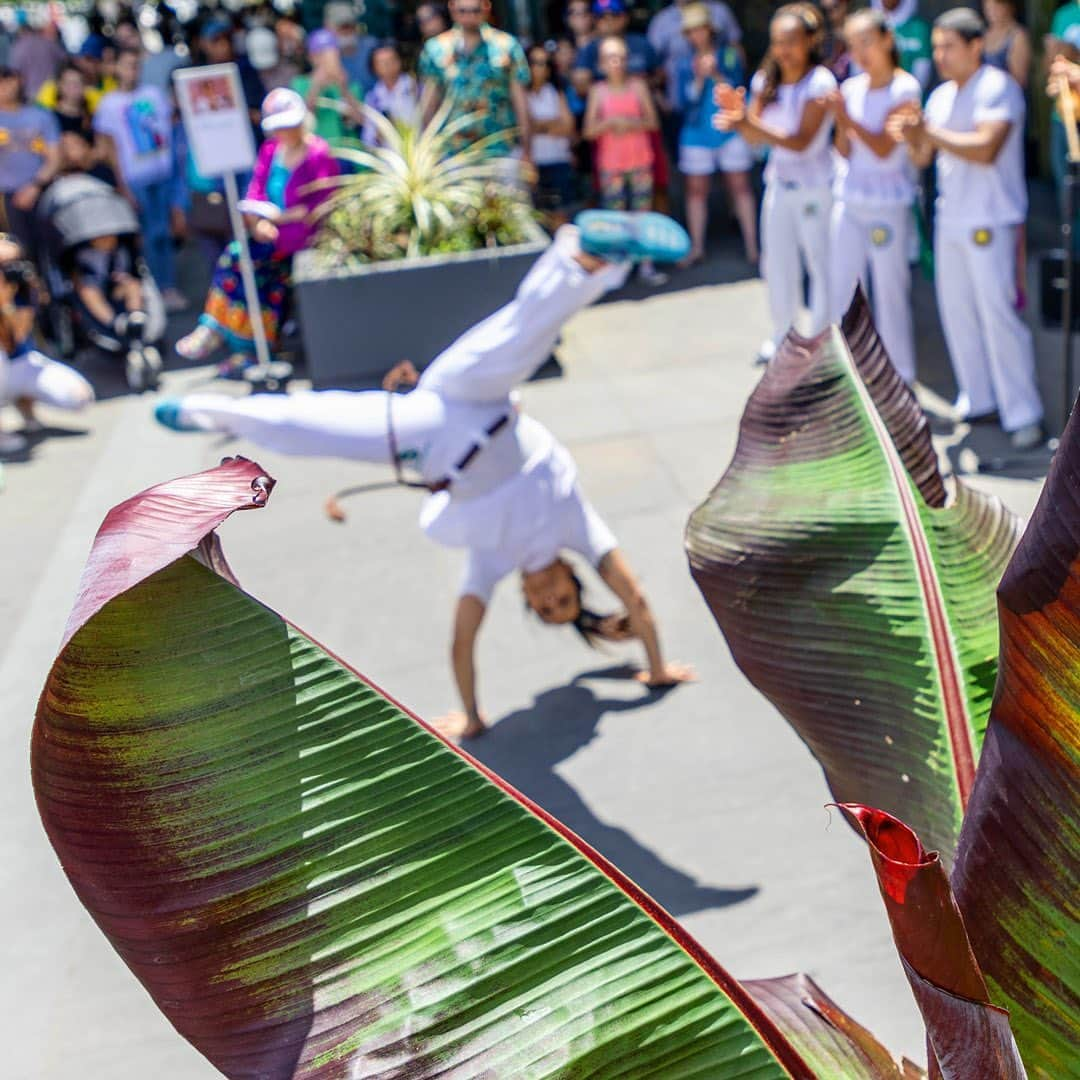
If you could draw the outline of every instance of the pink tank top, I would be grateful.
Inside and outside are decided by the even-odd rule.
[[[648,133],[641,131],[603,133],[597,140],[597,167],[602,171],[623,172],[650,167],[653,161],[653,154]],[[619,118],[644,119],[642,104],[635,88],[630,84],[617,92],[604,85],[598,111],[600,120]]]

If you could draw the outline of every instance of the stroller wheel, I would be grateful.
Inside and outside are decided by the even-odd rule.
[[[125,375],[128,387],[132,392],[139,393],[148,388],[149,383],[148,374],[148,367],[142,350],[138,348],[133,348],[128,351],[125,362]]]
[[[153,345],[143,347],[142,352],[145,368],[145,381],[148,389],[157,389],[160,384],[160,376],[162,369],[162,359],[159,350]]]
[[[278,361],[272,360],[266,366],[254,365],[244,370],[242,376],[251,386],[253,391],[274,392],[285,392],[286,388],[294,373],[293,365],[285,361]]]

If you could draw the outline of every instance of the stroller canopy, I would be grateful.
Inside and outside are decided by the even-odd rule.
[[[136,235],[139,231],[139,224],[133,208],[115,189],[97,178],[84,174],[59,177],[44,192],[38,202],[37,213],[52,233],[61,249],[69,249],[99,237],[126,234]]]

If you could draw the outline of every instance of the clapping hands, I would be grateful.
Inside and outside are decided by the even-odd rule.
[[[718,84],[713,91],[714,103],[718,110],[712,118],[713,127],[721,131],[734,131],[747,120],[746,90],[741,87],[735,88],[727,84]]]
[[[886,131],[898,144],[905,142],[914,146],[920,142],[925,134],[925,118],[920,106],[914,102],[905,102],[895,108],[888,116],[886,122]]]

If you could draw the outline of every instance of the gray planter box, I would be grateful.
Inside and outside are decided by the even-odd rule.
[[[294,266],[294,287],[309,377],[318,388],[370,385],[398,361],[409,358],[421,371],[454,339],[513,298],[516,288],[549,241],[545,238],[505,248],[371,264],[346,270],[321,267],[311,251],[298,254]]]

